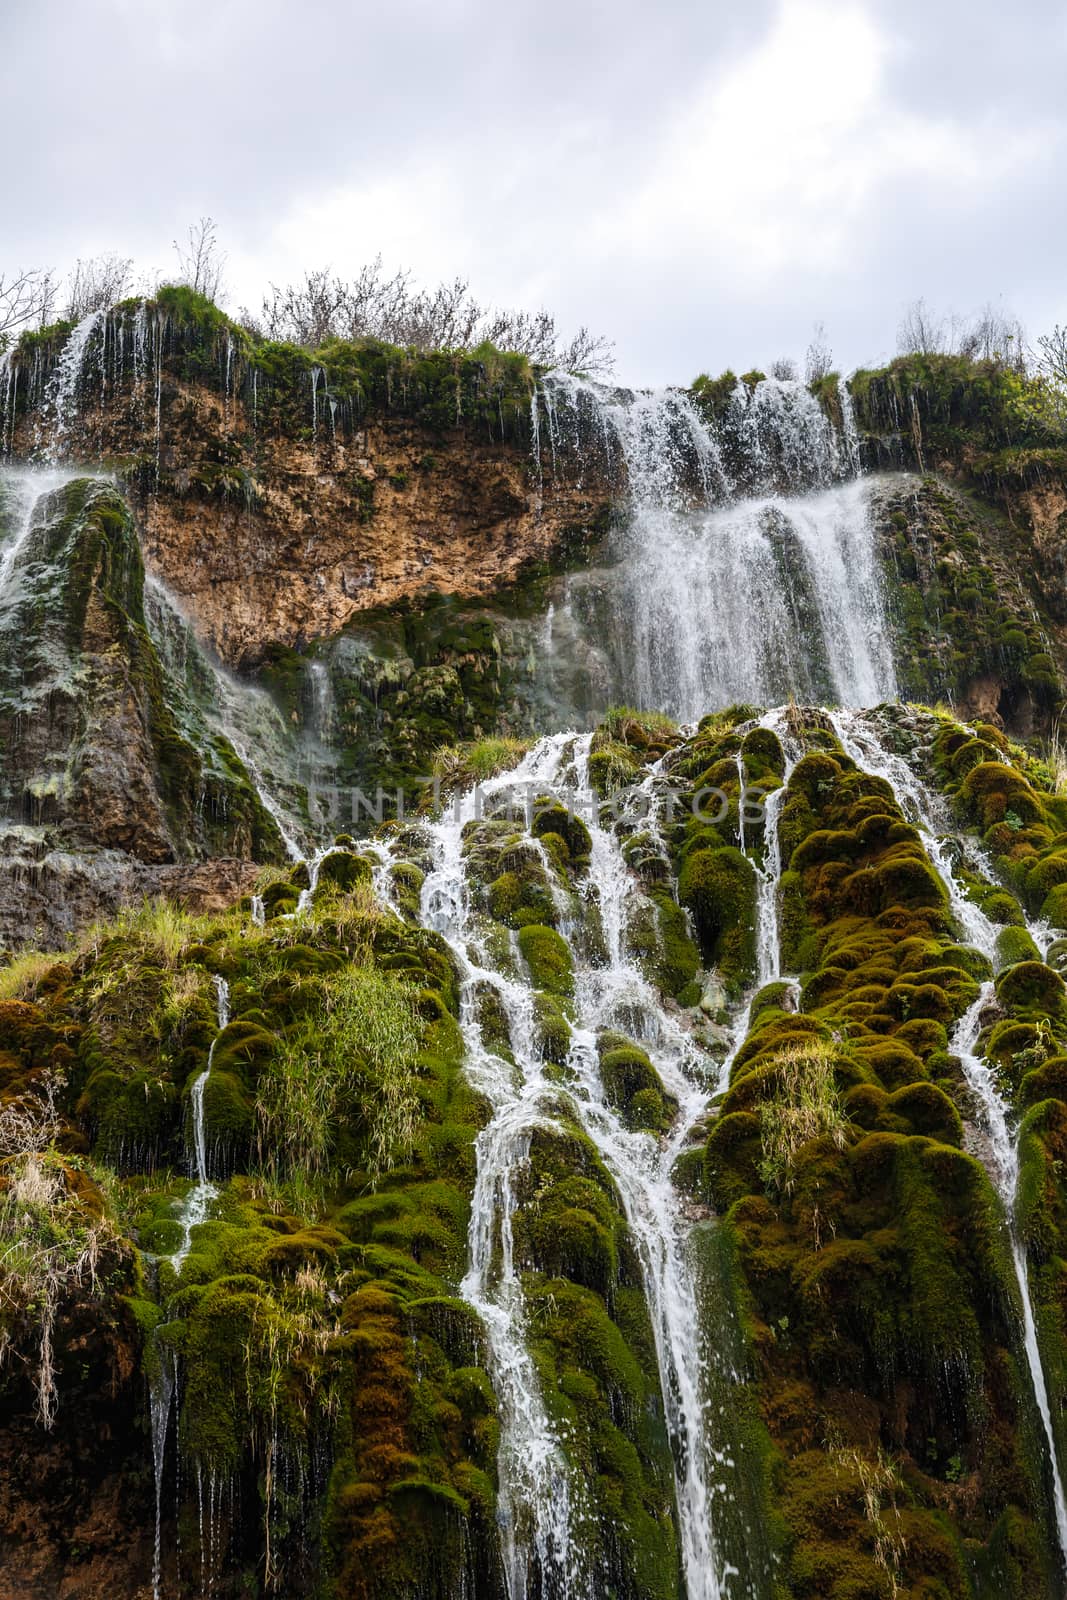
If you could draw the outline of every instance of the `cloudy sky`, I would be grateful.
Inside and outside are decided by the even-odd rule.
[[[264,286],[326,264],[342,274],[377,255],[430,281],[460,273],[493,304],[551,308],[567,330],[582,322],[616,340],[620,376],[632,382],[688,381],[700,370],[743,369],[786,352],[802,356],[816,318],[824,321],[837,363],[847,368],[892,354],[902,309],[918,295],[940,310],[970,313],[990,300],[1019,314],[1032,336],[1067,316],[1067,7],[1046,0],[718,0],[543,0],[529,5],[463,0],[0,0],[5,65],[2,266],[67,266],[75,258],[113,249],[152,270],[173,269],[172,241],[195,216],[212,215],[226,251],[230,306],[258,306]]]

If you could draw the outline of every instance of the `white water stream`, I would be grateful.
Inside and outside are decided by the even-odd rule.
[[[436,858],[421,893],[423,922],[445,935],[464,974],[462,1020],[471,1079],[490,1101],[494,1114],[477,1141],[478,1164],[470,1229],[470,1264],[462,1291],[487,1324],[491,1369],[501,1408],[500,1476],[503,1538],[509,1600],[526,1600],[528,1594],[585,1595],[593,1578],[583,1569],[580,1528],[585,1500],[543,1401],[529,1351],[521,1279],[511,1237],[515,1174],[523,1168],[533,1130],[552,1125],[563,1092],[614,1181],[640,1263],[675,1468],[679,1539],[687,1600],[712,1600],[753,1591],[730,1586],[740,1575],[725,1565],[714,1531],[716,1498],[731,1494],[730,1469],[716,1445],[707,1399],[707,1354],[684,1206],[670,1174],[707,1106],[710,1087],[701,1053],[667,1010],[628,952],[626,926],[640,895],[615,836],[599,825],[590,797],[587,736],[556,735],[542,740],[513,772],[484,786],[431,828]],[[507,971],[491,960],[480,933],[463,851],[463,828],[495,794],[533,784],[586,819],[593,845],[588,872],[581,886],[586,918],[599,926],[599,955],[582,954],[598,943],[564,924],[575,965],[575,1022],[564,1085],[547,1074],[536,1043],[534,989],[520,962]],[[604,1091],[597,1054],[597,1032],[611,1028],[627,1032],[649,1053],[665,1090],[679,1102],[678,1116],[666,1141],[628,1128]],[[487,1046],[477,1019],[478,987],[493,989],[508,1019],[514,1066]],[[645,830],[655,829],[655,816],[643,819]]]
[[[182,1202],[178,1217],[182,1230],[182,1240],[171,1261],[175,1271],[179,1273],[190,1248],[192,1231],[207,1219],[211,1205],[218,1195],[218,1188],[210,1181],[207,1134],[204,1112],[204,1097],[213,1062],[218,1037],[230,1020],[229,987],[222,975],[215,975],[212,981],[215,989],[218,1032],[210,1047],[206,1066],[194,1081],[190,1095],[190,1111],[192,1120],[194,1185]]]
[[[982,1108],[988,1144],[983,1161],[1001,1201],[1009,1230],[1012,1259],[1019,1291],[1024,1352],[1045,1441],[1052,1480],[1052,1501],[1060,1553],[1067,1567],[1067,1500],[1057,1454],[1048,1389],[1042,1364],[1032,1304],[1027,1257],[1015,1216],[1019,1171],[1018,1136],[1011,1131],[1009,1107],[1001,1093],[991,1067],[975,1052],[982,1026],[982,1013],[993,998],[993,985],[986,982],[974,1003],[960,1020],[950,1042],[951,1051],[958,1056],[967,1081]]]
[[[622,464],[628,501],[628,521],[615,536],[594,614],[584,625],[594,647],[611,657],[605,670],[613,698],[691,720],[732,701],[768,705],[792,695],[807,703],[875,704],[896,694],[891,642],[871,514],[872,481],[857,477],[858,449],[850,407],[844,405],[845,428],[839,433],[803,384],[767,380],[751,389],[740,384],[722,421],[713,426],[679,390],[633,394],[553,374],[542,382],[532,414],[539,472],[547,454],[555,471],[563,454],[580,476]],[[574,594],[588,587],[580,576]]]

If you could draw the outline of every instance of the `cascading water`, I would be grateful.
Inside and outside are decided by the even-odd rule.
[[[726,1566],[714,1536],[714,1497],[729,1495],[727,1460],[715,1447],[707,1401],[705,1345],[683,1210],[671,1177],[674,1165],[707,1107],[708,1088],[696,1048],[664,1009],[627,950],[627,908],[636,891],[616,838],[599,824],[588,768],[589,736],[577,741],[568,779],[555,793],[565,804],[588,811],[592,846],[587,888],[600,912],[607,958],[603,964],[586,960],[575,950],[577,1024],[568,1064],[576,1078],[578,1116],[614,1179],[638,1253],[653,1329],[663,1397],[676,1467],[676,1496],[683,1572],[688,1600],[716,1600],[730,1592],[728,1580],[737,1574]],[[670,1135],[661,1147],[649,1134],[628,1130],[606,1096],[598,1066],[597,1031],[613,1026],[636,1032],[679,1111]],[[644,827],[654,832],[655,817],[647,816]]]
[[[543,382],[532,420],[542,461],[542,418],[554,465],[566,453],[570,470],[581,473],[623,462],[629,515],[614,539],[612,560],[591,600],[583,577],[569,586],[569,596],[587,608],[586,630],[610,659],[605,672],[615,698],[691,720],[731,702],[777,703],[789,695],[810,702],[871,705],[896,694],[895,676],[871,514],[872,484],[855,476],[860,462],[854,423],[843,401],[840,434],[804,385],[767,380],[753,388],[740,384],[717,427],[704,420],[688,397],[676,391],[635,395],[552,375]]]
[[[47,436],[40,444],[45,461],[55,464],[65,453],[69,429],[76,415],[84,361],[88,345],[104,320],[105,312],[101,309],[89,313],[72,330],[62,350],[50,377],[41,415],[51,420]]]
[[[229,989],[227,982],[221,975],[215,975],[212,981],[215,988],[218,1032],[210,1048],[205,1069],[195,1079],[190,1095],[190,1108],[193,1136],[193,1160],[196,1182],[183,1201],[178,1219],[182,1230],[182,1239],[178,1249],[170,1259],[175,1272],[179,1272],[189,1251],[193,1230],[207,1219],[211,1204],[218,1194],[216,1186],[210,1181],[206,1126],[204,1111],[204,1098],[219,1036],[230,1020]]]
[[[280,799],[272,773],[285,772],[296,765],[280,712],[271,697],[263,690],[238,680],[202,649],[177,599],[157,576],[146,573],[145,592],[146,619],[168,681],[168,705],[183,718],[184,730],[210,766],[215,757],[202,738],[202,725],[188,707],[195,705],[233,747],[251,779],[263,808],[273,820],[291,861],[302,859],[307,851],[301,826]],[[272,780],[269,784],[260,767],[264,757],[270,762]]]
[[[462,1291],[485,1322],[501,1415],[499,1467],[502,1535],[509,1600],[587,1593],[596,1576],[585,1570],[581,1547],[582,1494],[568,1467],[564,1442],[548,1418],[528,1348],[521,1283],[513,1248],[514,1175],[525,1163],[533,1130],[552,1126],[563,1093],[615,1183],[638,1258],[652,1325],[666,1420],[675,1464],[677,1520],[687,1600],[718,1600],[757,1592],[750,1572],[745,1589],[732,1586],[741,1575],[726,1560],[714,1534],[716,1509],[733,1499],[733,1462],[727,1449],[717,1449],[708,1400],[708,1353],[683,1204],[671,1171],[709,1103],[708,1065],[628,953],[629,917],[642,898],[615,836],[600,825],[588,778],[589,737],[559,734],[542,740],[514,771],[457,802],[450,815],[430,827],[436,859],[422,890],[422,920],[447,938],[463,974],[462,1022],[469,1075],[494,1109],[477,1142],[477,1170],[469,1238],[470,1260]],[[569,944],[575,971],[575,1024],[563,1082],[546,1074],[535,1037],[535,990],[513,950],[506,968],[490,957],[472,903],[463,846],[464,828],[502,791],[546,793],[587,820],[592,847],[577,914],[560,918],[560,932]],[[679,1109],[671,1133],[665,1141],[627,1127],[607,1096],[599,1069],[597,1034],[618,1027],[638,1038]],[[485,985],[497,995],[508,1021],[514,1066],[486,1046],[478,1018],[478,993]],[[655,805],[642,815],[642,828],[656,834]]]
[[[585,1592],[576,1526],[579,1497],[558,1432],[548,1415],[527,1340],[522,1292],[513,1250],[514,1173],[526,1163],[532,1130],[550,1125],[559,1090],[548,1078],[534,1038],[533,998],[528,986],[491,966],[471,916],[462,845],[463,828],[480,812],[481,802],[506,786],[550,779],[559,762],[566,735],[542,741],[511,774],[456,802],[450,814],[430,827],[435,862],[421,889],[422,922],[445,936],[457,959],[462,979],[460,1020],[467,1052],[466,1071],[492,1108],[492,1117],[475,1142],[477,1166],[469,1229],[469,1266],[460,1290],[483,1320],[501,1419],[498,1465],[502,1551],[509,1600],[572,1599]],[[514,1067],[486,1046],[478,1016],[479,985],[487,983],[498,996],[508,1020]],[[541,1589],[527,1587],[531,1576]]]
[[[1024,1351],[1047,1450],[1052,1482],[1052,1499],[1060,1554],[1067,1569],[1067,1501],[1057,1455],[1048,1390],[1040,1353],[1030,1291],[1027,1255],[1016,1222],[1015,1212],[1019,1173],[1018,1141],[1009,1128],[1009,1111],[989,1064],[976,1054],[983,1012],[993,998],[993,984],[987,983],[955,1028],[949,1048],[959,1058],[966,1080],[982,1108],[988,1144],[983,1161],[1003,1206],[1009,1229],[1012,1259],[1020,1297]]]
[[[41,470],[5,467],[0,478],[0,589],[0,601],[11,582],[20,555],[33,529],[34,515],[40,501],[71,480],[75,474],[70,470],[59,468]],[[77,474],[91,476],[96,474]]]

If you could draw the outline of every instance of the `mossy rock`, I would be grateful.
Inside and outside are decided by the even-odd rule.
[[[629,1127],[654,1132],[666,1131],[677,1112],[677,1102],[666,1093],[647,1053],[631,1043],[612,1044],[610,1034],[607,1039],[611,1047],[600,1050],[600,1068],[607,1099],[621,1111]]]
[[[319,867],[318,886],[333,885],[343,891],[351,890],[360,884],[369,884],[373,875],[373,867],[370,858],[348,850],[335,849],[322,860]]]
[[[1039,961],[1023,960],[1000,974],[996,981],[997,998],[1004,1008],[1025,1014],[1034,1013],[1059,1019],[1067,1017],[1067,993],[1060,975]]]
[[[998,961],[1001,967],[1008,967],[1023,961],[1041,962],[1041,955],[1032,937],[1025,927],[1010,926],[1002,928],[997,937],[996,946]]]
[[[736,997],[750,978],[755,966],[755,874],[750,862],[740,851],[731,846],[715,850],[699,849],[686,859],[679,876],[679,901],[692,912],[702,953],[708,965],[717,965],[729,992]]]
[[[583,821],[571,810],[555,803],[539,802],[535,810],[531,831],[535,837],[543,838],[549,834],[563,839],[572,861],[582,862],[588,859],[592,846],[589,830]]]
[[[565,941],[553,928],[528,923],[518,931],[518,941],[520,952],[529,969],[531,980],[536,988],[558,998],[569,998],[573,996],[574,986],[573,966],[570,951]]]

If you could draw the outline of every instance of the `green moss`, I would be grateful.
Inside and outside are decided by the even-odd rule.
[[[529,924],[519,930],[518,938],[519,950],[528,967],[532,983],[539,989],[558,998],[568,998],[573,995],[574,980],[570,952],[563,938],[551,928]]]
[[[727,847],[716,850],[699,849],[687,858],[679,876],[679,900],[693,915],[702,952],[706,960],[718,966],[728,991],[736,996],[750,979],[755,964],[755,876],[752,866],[739,850]]]

